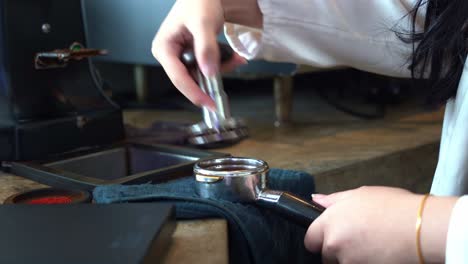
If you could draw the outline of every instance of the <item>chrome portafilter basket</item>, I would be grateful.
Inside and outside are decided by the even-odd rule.
[[[242,119],[232,118],[228,98],[224,90],[222,79],[220,74],[210,77],[204,76],[198,67],[196,59],[193,51],[187,50],[182,55],[182,61],[190,71],[191,71],[203,92],[210,96],[215,101],[217,112],[212,111],[205,107],[202,107],[203,121],[188,127],[187,131],[188,135],[188,142],[192,145],[204,148],[210,148],[230,145],[238,142],[248,136],[248,130],[246,124]],[[220,45],[221,57],[221,62],[225,62],[232,58],[233,52],[229,46],[225,45]]]
[[[196,163],[194,167],[194,173],[196,180],[196,190],[198,195],[204,198],[218,200],[225,200],[233,202],[251,203],[255,203],[260,206],[272,209],[289,219],[302,226],[307,227],[325,210],[322,206],[311,201],[304,200],[290,193],[282,191],[268,189],[267,181],[269,169],[268,164],[264,161],[250,158],[228,157],[205,160]]]

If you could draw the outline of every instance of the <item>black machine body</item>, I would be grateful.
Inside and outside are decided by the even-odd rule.
[[[104,54],[104,51],[86,49],[86,29],[82,0],[2,0],[0,4],[0,161],[22,161],[42,158],[79,149],[112,144],[125,138],[121,110],[106,95],[100,79],[89,58],[91,56]]]

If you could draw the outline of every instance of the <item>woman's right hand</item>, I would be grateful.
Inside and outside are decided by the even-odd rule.
[[[181,54],[185,48],[193,48],[198,62],[199,68],[205,76],[211,76],[221,71],[229,71],[242,64],[246,63],[245,59],[235,54],[231,60],[220,67],[219,48],[217,42],[217,36],[220,32],[225,21],[223,8],[221,0],[177,0],[167,17],[161,26],[152,44],[152,53],[165,70],[173,84],[191,101],[196,105],[208,107],[212,109],[216,108],[212,99],[207,95],[201,91],[180,59]]]
[[[314,195],[313,200],[327,208],[310,226],[305,237],[305,247],[312,252],[321,252],[324,263],[418,263],[415,226],[422,195],[415,194],[403,189],[377,186],[365,187],[327,195]],[[445,256],[446,243],[449,223],[453,207],[458,199],[457,197],[438,197],[432,196],[425,204],[420,237],[423,258],[434,263],[443,263]]]

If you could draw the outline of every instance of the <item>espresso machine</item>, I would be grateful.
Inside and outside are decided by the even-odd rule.
[[[107,55],[106,47],[88,47],[86,42],[87,28],[84,4],[82,0],[1,0],[0,5],[0,157],[3,169],[51,186],[58,187],[90,190],[99,185],[149,182],[166,180],[175,175],[191,175],[194,163],[202,158],[227,155],[198,149],[163,145],[133,143],[126,140],[122,114],[122,110],[112,100],[90,58]]]
[[[80,148],[113,143],[124,138],[121,110],[106,96],[97,73],[88,58],[105,54],[104,50],[86,49],[85,30],[80,1],[28,1],[5,0],[0,3],[2,12],[0,26],[0,74],[1,78],[0,103],[0,160],[7,161],[29,160],[66,152]]]

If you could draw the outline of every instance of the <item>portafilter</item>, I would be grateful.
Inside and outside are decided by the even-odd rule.
[[[266,162],[258,159],[235,157],[224,157],[205,160],[196,163],[194,167],[194,173],[196,180],[196,190],[199,196],[204,198],[237,202],[255,203],[263,207],[270,208],[300,225],[307,227],[326,209],[313,201],[306,201],[290,193],[282,191],[268,189],[267,178],[269,167]]]

